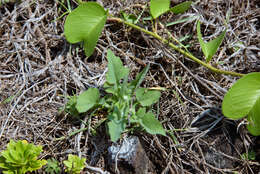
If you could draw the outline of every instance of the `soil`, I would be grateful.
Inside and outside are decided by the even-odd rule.
[[[106,53],[109,48],[131,69],[131,79],[149,63],[151,67],[141,87],[162,87],[168,89],[162,92],[159,104],[154,105],[153,110],[159,115],[158,119],[163,123],[164,128],[171,131],[167,136],[151,135],[141,131],[125,132],[118,144],[122,143],[126,138],[133,135],[139,138],[140,144],[139,148],[143,148],[153,169],[150,173],[178,174],[223,173],[260,174],[260,139],[251,135],[247,130],[245,119],[234,121],[225,118],[221,112],[221,102],[226,92],[239,77],[217,74],[188,59],[159,41],[145,34],[113,21],[107,22],[98,42],[94,53],[87,60],[81,44],[69,44],[66,40],[63,29],[66,16],[61,15],[66,12],[67,1],[55,1],[51,0],[39,1],[12,1],[0,5],[0,151],[4,150],[10,139],[24,140],[44,147],[41,157],[45,159],[54,158],[59,161],[64,171],[62,161],[67,159],[68,154],[75,154],[87,159],[85,170],[81,173],[98,173],[103,172],[116,173],[115,167],[110,167],[108,149],[113,143],[109,140],[106,125],[101,123],[106,116],[105,112],[101,111],[90,120],[86,115],[79,116],[92,128],[96,128],[95,133],[88,130],[69,137],[70,133],[85,126],[79,119],[60,111],[65,105],[68,100],[67,96],[79,94],[91,86],[101,88],[105,81],[105,73],[107,66]],[[204,39],[210,40],[223,31],[224,21],[227,11],[232,8],[230,19],[226,36],[219,50],[213,59],[211,64],[220,69],[242,73],[259,72],[260,68],[260,0],[248,0],[215,1],[201,0],[193,3],[192,7],[184,14],[175,15],[170,13],[161,16],[159,20],[164,24],[189,17],[199,16]],[[203,54],[200,48],[196,33],[196,20],[190,20],[186,22],[173,25],[167,28],[173,36],[180,39],[189,36],[182,43],[188,46],[188,50],[203,61]],[[120,17],[120,11],[139,15],[148,1],[140,0],[128,1],[112,0],[106,1],[98,0],[114,16]],[[167,38],[166,30],[158,26],[157,30],[158,34]],[[241,157],[248,152],[255,153],[255,160]],[[150,22],[137,23],[142,27],[152,30]],[[77,8],[77,4],[75,0],[70,0],[71,9]],[[149,17],[149,9],[145,8],[142,17]],[[175,0],[170,3],[174,5],[184,1]],[[204,115],[199,122],[195,122],[202,113]],[[128,167],[124,167],[121,173],[127,173]],[[209,110],[214,117],[204,113]],[[58,142],[54,139],[66,136]],[[36,172],[44,174],[44,168]]]

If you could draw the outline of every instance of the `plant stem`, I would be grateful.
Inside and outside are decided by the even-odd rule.
[[[113,21],[125,24],[131,27],[149,35],[159,40],[163,43],[170,46],[173,49],[184,55],[188,58],[205,67],[216,73],[221,74],[229,75],[234,76],[242,77],[244,74],[239,73],[235,72],[222,70],[214,67],[208,63],[202,61],[190,53],[184,50],[172,43],[168,40],[163,38],[157,34],[153,32],[147,30],[136,25],[123,20],[119,18],[113,17],[109,18],[108,17],[108,21]]]

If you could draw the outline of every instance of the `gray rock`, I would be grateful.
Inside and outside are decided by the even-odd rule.
[[[108,156],[109,160],[108,163],[111,170],[111,171],[119,173],[130,174],[140,174],[155,173],[154,171],[154,167],[153,165],[147,156],[140,142],[138,137],[134,136],[130,136],[130,137],[125,138],[121,144],[115,144],[109,147],[108,150]]]

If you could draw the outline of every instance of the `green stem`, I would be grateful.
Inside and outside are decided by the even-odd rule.
[[[63,140],[72,136],[76,135],[76,134],[87,130],[89,128],[81,128],[83,129],[79,129],[73,132],[66,136],[64,136],[54,139],[54,141],[58,141]]]
[[[228,75],[241,77],[245,74],[237,73],[235,72],[222,70],[214,67],[208,63],[202,61],[190,53],[184,50],[170,42],[169,41],[169,40],[163,38],[157,34],[153,32],[147,30],[136,25],[123,20],[119,18],[113,17],[112,17],[107,20],[109,21],[113,21],[125,24],[131,27],[149,35],[159,40],[163,43],[170,46],[173,49],[184,55],[188,58],[205,67],[216,73],[221,74],[222,74]]]

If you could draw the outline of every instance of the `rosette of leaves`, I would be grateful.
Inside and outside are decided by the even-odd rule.
[[[77,98],[76,108],[79,113],[83,113],[88,111],[94,108],[102,108],[107,110],[107,120],[108,132],[112,141],[115,142],[119,139],[121,134],[130,126],[138,127],[142,127],[145,131],[151,134],[158,134],[165,135],[165,131],[162,126],[160,122],[156,119],[154,114],[151,111],[147,110],[150,106],[158,101],[160,97],[160,91],[143,88],[139,87],[149,69],[149,65],[146,66],[143,71],[138,74],[135,80],[128,82],[129,68],[124,67],[119,57],[116,57],[110,49],[107,53],[108,65],[108,71],[106,75],[106,81],[104,86],[106,93],[104,97],[100,99],[99,89],[95,88],[90,88],[86,91],[80,94]]]
[[[56,159],[52,158],[47,160],[47,164],[45,168],[45,172],[47,172],[49,174],[57,174],[61,173],[61,169],[59,165],[59,163]]]
[[[12,140],[11,139],[7,146],[7,149],[1,152],[0,161],[0,168],[2,168],[4,174],[24,174],[28,172],[30,172],[35,171],[43,167],[47,162],[46,160],[38,160],[38,157],[42,151],[42,147],[40,146],[36,146],[33,144],[27,143],[27,141],[23,140],[24,141],[21,140],[16,142]]]
[[[86,158],[81,158],[75,155],[69,154],[68,156],[68,160],[63,161],[63,162],[66,167],[65,172],[68,172],[70,174],[80,174],[81,171],[85,168],[85,164]]]

